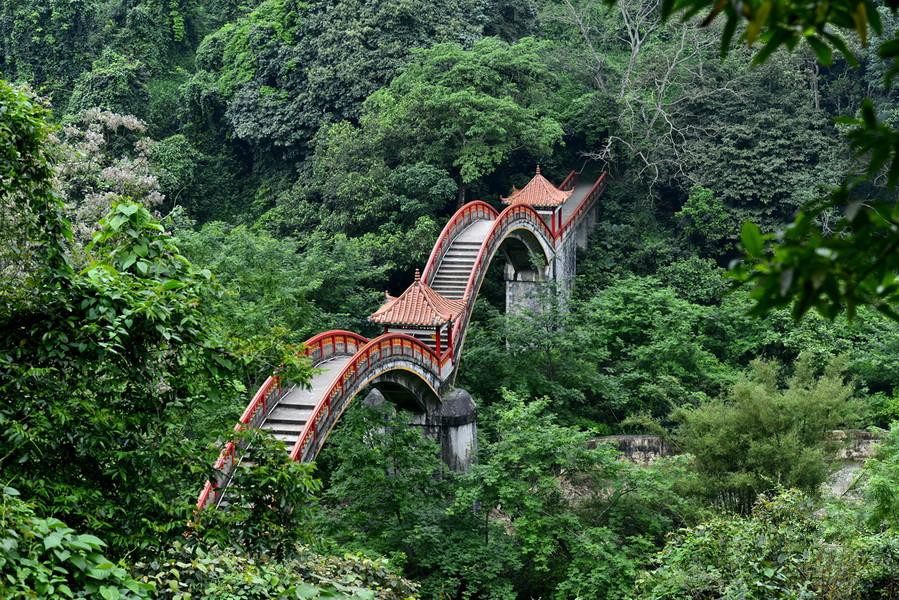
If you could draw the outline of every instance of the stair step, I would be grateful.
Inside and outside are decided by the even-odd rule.
[[[466,281],[455,281],[457,282],[449,281],[437,282],[431,286],[433,290],[434,289],[439,291],[439,289],[462,290],[466,289]]]
[[[287,433],[299,433],[305,425],[305,422],[301,421],[285,422],[271,422],[267,421],[262,426],[263,429],[270,432]]]
[[[302,399],[294,400],[284,399],[277,404],[273,410],[283,409],[282,408],[294,410],[312,410],[316,407],[315,401]]]
[[[314,410],[314,407],[302,408],[296,408],[288,406],[277,406],[272,412],[266,420],[266,422],[286,422],[300,421],[305,422],[310,418]]]

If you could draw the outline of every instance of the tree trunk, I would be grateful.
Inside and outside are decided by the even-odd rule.
[[[462,181],[460,176],[458,185],[457,202],[457,208],[461,208],[465,204],[466,200],[466,191],[467,193],[466,185]]]
[[[811,89],[813,97],[814,107],[816,110],[820,110],[820,95],[818,82],[819,76],[819,66],[817,61],[813,61],[813,64],[810,75],[811,83]]]

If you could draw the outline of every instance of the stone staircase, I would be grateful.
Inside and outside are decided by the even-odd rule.
[[[463,299],[467,283],[482,244],[492,225],[493,221],[479,221],[472,224],[455,239],[441,261],[432,280],[428,283],[432,289],[448,299]]]
[[[309,388],[295,386],[286,393],[271,410],[261,425],[261,429],[268,432],[274,437],[284,443],[285,451],[289,453],[312,414],[318,401],[326,392],[344,366],[350,361],[350,356],[342,356],[326,361],[317,367],[323,370],[313,376]],[[248,468],[255,465],[253,458],[253,448],[249,447],[242,454],[236,469]],[[229,492],[226,492],[219,504],[222,508],[229,504]]]

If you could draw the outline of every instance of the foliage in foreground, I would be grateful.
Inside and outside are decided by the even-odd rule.
[[[105,543],[95,536],[87,534],[79,534],[56,518],[42,518],[36,515],[30,506],[20,499],[17,490],[7,487],[0,490],[0,584],[0,596],[8,600],[31,598],[74,598],[99,597],[105,600],[147,598],[153,587],[133,579],[126,568],[115,564],[102,554]]]
[[[92,529],[106,539],[114,554],[160,545],[183,529],[188,514],[190,490],[197,478],[191,460],[200,455],[202,433],[190,427],[198,409],[235,392],[230,361],[202,307],[209,274],[186,261],[173,240],[145,207],[117,196],[85,251],[85,268],[76,272],[66,255],[72,235],[53,187],[46,108],[29,95],[0,83],[0,152],[10,160],[3,160],[3,180],[13,182],[0,188],[0,204],[10,207],[2,234],[11,240],[0,259],[4,272],[12,272],[12,286],[0,288],[0,412],[3,476],[45,515],[64,516],[72,527]]]
[[[683,460],[664,461],[656,467],[642,469],[618,460],[612,448],[590,446],[589,434],[558,424],[545,399],[526,402],[509,392],[480,422],[489,424],[479,439],[479,463],[466,475],[447,473],[434,443],[408,424],[410,415],[404,412],[393,415],[362,407],[350,408],[321,458],[327,486],[322,502],[325,535],[345,548],[395,557],[408,576],[422,582],[422,597],[491,598],[543,597],[626,598],[640,568],[671,527],[683,524],[699,508],[681,496],[686,475]]]
[[[140,580],[154,586],[156,598],[175,600],[198,598],[265,600],[272,598],[307,600],[403,600],[414,596],[417,586],[397,575],[386,559],[368,559],[358,556],[328,557],[317,554],[304,547],[295,546],[288,559],[275,560],[252,555],[235,548],[176,543],[158,558],[136,565]]]

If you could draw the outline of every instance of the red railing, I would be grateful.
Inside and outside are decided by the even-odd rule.
[[[248,405],[234,428],[235,433],[247,427],[255,427],[259,426],[273,405],[272,399],[273,395],[276,403],[281,396],[280,377],[270,375],[256,393]],[[229,479],[234,467],[234,462],[238,448],[237,444],[233,441],[229,441],[225,445],[214,465],[214,469],[222,474],[215,482],[207,481],[197,501],[197,508],[204,508],[211,501],[217,501],[217,490]]]
[[[563,190],[567,190],[575,178],[577,173],[573,169],[566,177],[559,186],[558,189]]]
[[[341,344],[344,349],[342,355],[353,354],[361,347],[368,343],[369,339],[353,332],[342,330],[332,330],[315,335],[304,343],[304,353],[312,359],[313,365],[336,355]],[[350,347],[354,348],[353,352],[349,352]],[[326,351],[330,347],[330,352]]]
[[[452,242],[459,233],[475,221],[495,219],[499,213],[490,205],[480,200],[476,200],[466,204],[454,214],[443,229],[434,246],[422,274],[423,281],[430,282],[432,271],[436,269]]]
[[[399,356],[409,359],[431,375],[430,385],[436,389],[441,383],[443,366],[450,360],[449,352],[441,359],[426,345],[412,336],[398,333],[388,333],[372,340],[358,351],[350,362],[345,365],[317,405],[290,452],[290,459],[295,460],[311,460],[317,455],[334,424],[345,409],[349,400],[369,381],[380,372],[378,367],[389,360]]]
[[[353,354],[368,342],[368,338],[352,332],[341,330],[332,330],[315,335],[304,343],[304,354],[310,358],[314,366],[334,356],[340,355]],[[246,427],[258,427],[276,402],[280,399],[282,394],[280,378],[276,376],[269,376],[253,397],[234,428],[235,433]],[[233,441],[229,441],[225,445],[213,468],[221,473],[215,482],[207,481],[197,501],[197,507],[202,508],[213,502],[217,502],[219,489],[228,482],[235,466],[235,460],[238,450],[243,450]]]

